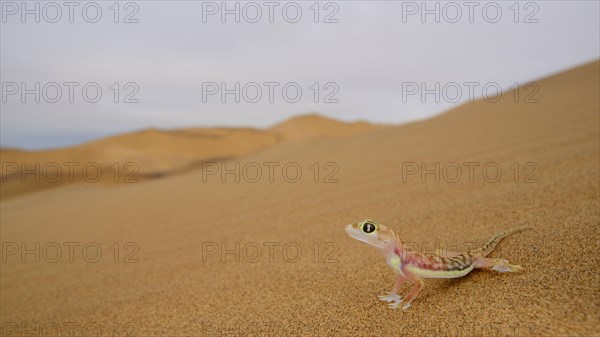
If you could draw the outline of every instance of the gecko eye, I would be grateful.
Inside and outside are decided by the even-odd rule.
[[[366,233],[370,233],[374,232],[376,228],[374,224],[370,223],[365,223],[363,226],[363,231]]]

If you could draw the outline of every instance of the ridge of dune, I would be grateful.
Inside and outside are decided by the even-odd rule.
[[[512,89],[502,93],[498,100],[492,96],[489,101],[482,99],[477,100],[472,103],[467,103],[446,112],[434,118],[439,122],[461,122],[468,119],[474,123],[480,121],[487,125],[492,121],[510,122],[520,118],[525,118],[542,113],[548,110],[547,102],[555,102],[561,107],[567,109],[574,103],[578,105],[582,104],[586,107],[591,108],[600,99],[578,102],[569,101],[565,99],[577,96],[577,92],[569,92],[565,90],[566,85],[588,91],[584,86],[598,87],[598,83],[593,80],[600,79],[600,61],[592,61],[547,77],[524,82],[516,89]],[[589,117],[598,112],[592,109],[585,110]],[[554,116],[546,114],[546,118]],[[555,95],[548,95],[551,91]],[[556,112],[561,110],[551,109]],[[527,109],[527,114],[522,113]]]
[[[127,161],[137,163],[140,167],[140,175],[161,173],[165,174],[184,169],[195,163],[215,158],[226,158],[242,156],[276,143],[277,139],[273,134],[259,130],[214,128],[215,129],[191,129],[163,131],[151,129],[133,133],[129,133],[93,142],[83,145],[77,149],[78,152],[87,154],[88,158],[97,160],[114,161],[115,156],[123,162]]]
[[[273,131],[279,134],[284,141],[305,141],[309,139],[328,138],[333,139],[346,137],[366,132],[371,130],[376,126],[362,121],[358,122],[346,123],[328,118],[315,114],[307,114],[289,119],[270,128]]]

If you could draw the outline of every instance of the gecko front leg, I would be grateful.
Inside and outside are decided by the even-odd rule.
[[[385,295],[378,295],[378,297],[381,301],[398,303],[402,300],[401,296],[397,294],[399,290],[406,280],[404,276],[398,274],[398,278],[396,280],[392,290]]]
[[[407,270],[403,270],[404,274],[409,281],[414,285],[412,289],[406,297],[401,301],[390,304],[390,307],[395,309],[401,306],[405,310],[409,308],[412,302],[418,295],[422,288],[423,288],[424,284],[423,280],[417,276]]]

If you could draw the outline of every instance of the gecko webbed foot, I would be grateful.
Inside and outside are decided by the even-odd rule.
[[[491,258],[481,258],[475,261],[475,268],[487,268],[501,273],[506,272],[518,272],[523,270],[524,268],[518,265],[514,265],[509,263],[507,259]]]
[[[402,300],[402,297],[395,293],[389,292],[385,295],[378,295],[379,300],[387,302],[391,302],[400,301]]]
[[[400,300],[389,304],[389,307],[393,309],[398,309],[396,308],[402,307],[403,310],[407,310],[411,306],[411,302],[408,302]]]
[[[393,303],[389,303],[389,307],[393,309],[397,309],[403,301],[401,300],[403,299],[397,299],[399,300],[395,300]]]

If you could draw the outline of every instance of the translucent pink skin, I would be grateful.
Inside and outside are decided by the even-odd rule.
[[[432,256],[425,255],[405,247],[394,231],[383,225],[369,219],[361,222],[347,225],[346,230],[347,234],[378,249],[385,257],[388,264],[394,271],[397,277],[391,292],[386,295],[378,296],[382,301],[391,302],[389,307],[396,308],[400,306],[404,309],[408,309],[413,301],[422,289],[424,285],[422,278],[452,278],[461,277],[467,274],[475,268],[489,269],[501,272],[514,272],[524,269],[520,266],[509,264],[507,260],[490,258],[485,258],[503,238],[511,234],[526,229],[520,228],[499,233],[494,235],[480,248],[464,253],[460,253],[448,251],[440,252]],[[413,284],[413,288],[403,299],[397,295],[398,290],[407,280]]]

